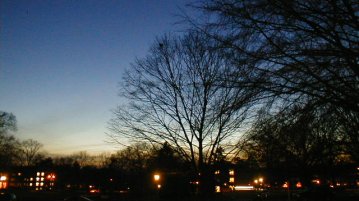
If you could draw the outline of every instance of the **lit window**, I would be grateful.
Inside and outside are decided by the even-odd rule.
[[[7,183],[6,181],[0,181],[0,189],[6,189],[8,184]]]
[[[39,181],[41,179],[38,177],[36,177],[36,181]]]
[[[43,186],[45,184],[42,182],[41,181],[40,186]]]
[[[6,181],[7,179],[7,177],[5,176],[1,176],[0,179],[0,181]]]
[[[234,183],[234,177],[230,177],[229,179],[229,183]]]
[[[297,188],[302,188],[302,186],[301,182],[297,182],[296,185]]]
[[[216,175],[220,174],[220,170],[216,170],[215,173]]]
[[[44,179],[45,178],[41,177],[41,181],[44,181]]]
[[[36,182],[36,186],[39,186],[39,182]]]
[[[33,181],[33,178],[31,176],[30,181]]]
[[[234,170],[229,170],[229,175],[233,176],[234,174]]]
[[[46,174],[43,172],[41,172],[41,176],[44,176]]]

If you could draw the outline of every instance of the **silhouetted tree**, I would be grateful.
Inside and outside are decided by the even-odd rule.
[[[248,155],[257,159],[261,166],[271,171],[286,173],[290,176],[301,176],[305,179],[314,174],[326,174],[336,163],[336,157],[344,151],[341,146],[343,139],[340,137],[344,135],[338,131],[336,118],[327,113],[325,114],[327,119],[324,122],[322,117],[318,116],[323,109],[314,110],[312,105],[307,105],[303,106],[295,105],[290,108],[273,115],[263,112],[251,130],[247,133],[248,141]]]
[[[0,134],[5,134],[9,132],[10,131],[16,131],[17,127],[16,126],[16,118],[12,113],[8,113],[6,112],[0,111]]]
[[[21,152],[21,163],[26,166],[31,166],[36,164],[42,157],[42,156],[39,152],[43,145],[37,141],[32,139],[27,139],[29,140],[22,141],[21,144],[20,148]]]
[[[229,82],[221,78],[232,73],[230,66],[217,51],[211,49],[212,41],[199,33],[193,32],[181,37],[164,37],[158,40],[151,49],[147,57],[135,62],[124,78],[124,89],[123,96],[128,99],[129,105],[119,107],[114,113],[115,117],[110,122],[111,137],[116,141],[125,137],[135,141],[147,141],[160,144],[166,142],[170,145],[186,160],[190,162],[194,171],[203,178],[207,166],[215,161],[215,154],[220,145],[228,151],[228,147],[233,145],[232,137],[240,127],[246,115],[246,104],[255,97],[255,93],[249,94],[244,90],[232,87]]]
[[[178,171],[179,172],[184,172],[189,170],[184,170],[184,166],[185,162],[182,157],[178,155],[175,151],[168,143],[164,143],[163,145],[156,150],[153,150],[151,156],[150,164],[151,168],[157,170],[161,170],[165,172],[174,172]]]
[[[100,153],[100,154],[94,157],[96,166],[100,168],[103,168],[108,167],[110,160],[109,160],[111,156],[111,154],[109,153],[103,152],[105,153]]]
[[[42,160],[37,161],[36,166],[40,168],[40,169],[49,170],[54,170],[54,166],[55,166],[53,162],[53,158],[51,157],[47,157],[45,158],[45,157],[41,159]]]
[[[353,150],[352,154],[358,161],[359,145],[358,120],[359,112],[359,38],[358,31],[359,27],[358,4],[356,0],[345,0],[329,1],[325,0],[309,1],[293,0],[289,1],[277,0],[213,0],[204,2],[195,6],[211,17],[203,25],[192,20],[191,24],[213,38],[218,42],[217,49],[226,53],[228,60],[241,69],[249,73],[237,75],[245,78],[246,87],[259,88],[263,91],[262,97],[274,97],[280,104],[284,101],[295,103],[310,98],[320,104],[337,109],[337,119],[341,121],[342,126],[348,138],[349,149]]]
[[[112,154],[110,158],[111,162],[109,163],[110,167],[118,169],[124,172],[131,173],[141,173],[145,172],[145,171],[148,166],[148,160],[150,159],[152,150],[151,149],[149,145],[144,143],[136,143],[136,144],[129,146],[124,149],[119,151],[114,154]]]
[[[64,166],[68,167],[72,166],[72,165],[75,161],[76,160],[72,157],[68,156],[61,156],[59,157],[55,157],[54,156],[53,161],[56,166],[61,166],[66,167]]]
[[[124,182],[122,185],[125,185],[130,188],[132,192],[141,193],[145,192],[149,186],[148,184],[149,180],[148,178],[149,174],[148,172],[149,162],[152,156],[152,149],[150,145],[145,143],[136,143],[121,150],[111,155],[109,165],[109,169],[114,169],[121,173],[121,176]]]
[[[94,157],[89,155],[86,151],[80,151],[75,153],[70,156],[73,160],[77,162],[80,167],[90,166],[94,166],[96,165],[94,160],[93,159]]]
[[[16,131],[16,118],[13,114],[1,111],[0,112],[0,168],[7,168],[11,166],[16,164],[18,161],[19,154],[19,150],[18,148],[20,143],[19,142],[10,132],[12,131]]]

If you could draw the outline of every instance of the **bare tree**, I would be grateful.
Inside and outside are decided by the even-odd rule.
[[[214,0],[204,2],[197,7],[211,17],[212,21],[208,21],[202,24],[191,21],[195,28],[199,29],[218,42],[217,48],[228,53],[228,59],[240,68],[246,67],[248,74],[246,81],[249,87],[261,88],[266,96],[273,97],[281,104],[285,102],[297,103],[304,101],[308,98],[316,100],[319,105],[336,108],[338,117],[344,127],[349,126],[354,129],[347,129],[346,132],[351,141],[351,147],[359,147],[359,136],[357,130],[358,126],[357,121],[359,114],[359,18],[358,14],[359,4],[354,0],[345,0],[329,1],[325,0],[311,1],[294,0],[290,1],[276,0]]]
[[[115,117],[109,122],[112,140],[120,141],[124,136],[134,141],[145,141],[162,144],[166,142],[170,145],[188,161],[192,164],[193,170],[200,174],[205,170],[205,166],[212,163],[215,159],[215,154],[220,145],[228,151],[232,143],[233,134],[236,134],[245,118],[247,109],[247,103],[256,96],[249,94],[244,89],[232,87],[222,76],[230,76],[232,72],[230,64],[225,61],[222,55],[212,49],[213,41],[196,32],[192,32],[182,37],[177,37],[166,36],[158,40],[151,49],[147,58],[136,60],[124,78],[124,90],[121,95],[127,98],[128,104],[119,107],[114,113]]]
[[[345,152],[341,145],[343,141],[343,134],[338,128],[338,121],[333,113],[330,113],[330,108],[325,110],[325,114],[322,113],[323,109],[313,108],[318,106],[309,104],[301,105],[297,104],[274,115],[266,112],[262,111],[261,116],[253,126],[251,130],[247,133],[247,148],[248,152],[260,162],[262,166],[268,169],[276,169],[289,170],[294,171],[296,175],[305,177],[310,176],[319,168],[328,170],[336,164],[336,157]],[[322,117],[320,115],[325,115],[326,120]]]
[[[6,112],[0,111],[0,135],[2,135],[8,133],[10,131],[16,131],[16,117],[12,113],[8,113]]]
[[[19,152],[19,142],[11,133],[12,131],[16,131],[16,118],[13,114],[1,111],[0,112],[0,167],[3,168],[7,168],[17,163],[18,162]]]
[[[152,152],[151,147],[149,144],[143,143],[137,143],[130,146],[129,146],[122,150],[118,151],[114,154],[112,154],[109,158],[110,162],[109,165],[111,168],[115,168],[120,170],[125,173],[129,174],[139,174],[143,173],[146,169],[148,165],[147,163],[151,157]]]
[[[73,158],[71,159],[75,161],[73,162],[77,162],[80,167],[91,166],[96,166],[96,161],[95,161],[93,156],[89,155],[86,151],[80,151],[71,155],[70,158]]]
[[[100,168],[103,168],[108,167],[108,166],[110,162],[111,153],[106,152],[102,152],[104,153],[101,153],[95,156],[94,159],[95,165]]]
[[[21,153],[22,159],[23,157],[22,163],[27,166],[35,165],[35,164],[41,157],[39,152],[43,145],[39,142],[35,140],[31,139],[29,139],[22,142],[21,143]]]

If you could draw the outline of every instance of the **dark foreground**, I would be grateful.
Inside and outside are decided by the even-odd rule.
[[[56,191],[48,192],[24,191],[12,191],[16,196],[16,201],[166,201],[187,201],[195,201],[199,200],[204,201],[274,201],[359,201],[359,189],[355,189],[353,190],[345,190],[326,192],[305,192],[303,191],[289,192],[281,190],[260,191],[252,191],[230,192],[215,194],[204,197],[195,196],[167,195],[155,194],[155,193],[143,195],[132,193],[122,193],[100,194],[91,194],[83,192]],[[9,201],[3,198],[0,198],[0,201]]]

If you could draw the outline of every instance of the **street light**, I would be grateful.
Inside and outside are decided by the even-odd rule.
[[[154,181],[157,182],[160,180],[160,175],[158,174],[154,174]]]
[[[161,189],[162,186],[160,181],[161,179],[161,175],[159,173],[155,173],[153,176],[154,182],[158,190]]]
[[[255,186],[260,187],[262,187],[264,182],[264,178],[262,177],[258,177],[260,178],[256,178],[254,181]]]
[[[263,178],[260,178],[258,179],[259,183],[263,183]]]

